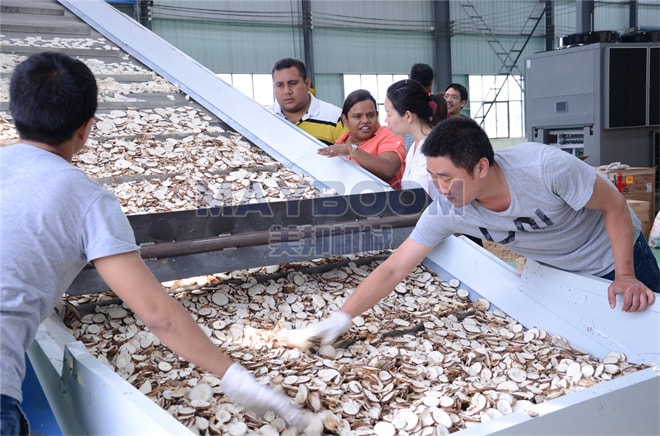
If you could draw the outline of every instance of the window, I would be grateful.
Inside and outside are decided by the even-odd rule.
[[[244,94],[265,106],[269,106],[274,102],[272,78],[270,74],[217,74],[217,76]]]
[[[522,77],[518,75],[470,75],[468,81],[470,116],[476,121],[481,124],[490,138],[517,138],[524,137],[524,119],[522,81]]]
[[[393,83],[400,80],[407,79],[409,75],[373,74],[366,74],[360,75],[344,74],[344,99],[353,91],[359,89],[365,89],[369,91],[375,99],[378,105],[377,107],[379,116],[379,121],[381,125],[385,125],[384,120],[386,116],[384,106],[384,102],[386,98],[387,88]]]

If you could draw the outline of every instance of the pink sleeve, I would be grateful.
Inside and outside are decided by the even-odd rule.
[[[390,151],[396,153],[403,164],[405,162],[406,152],[405,145],[403,137],[398,136],[393,133],[386,127],[381,127],[380,130],[386,130],[381,134],[383,135],[381,139],[378,144],[377,155],[379,155],[385,152]]]

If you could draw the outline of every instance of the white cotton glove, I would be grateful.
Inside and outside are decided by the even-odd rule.
[[[294,427],[299,431],[303,431],[309,423],[309,416],[297,407],[293,406],[288,397],[282,393],[275,391],[267,385],[259,383],[250,372],[249,372],[238,363],[234,363],[229,367],[221,381],[221,386],[225,394],[230,398],[233,403],[262,416],[270,409],[287,421],[290,426]]]
[[[303,349],[307,349],[311,345],[311,341],[315,339],[320,339],[322,345],[329,345],[335,342],[336,339],[350,327],[351,323],[351,316],[345,312],[337,311],[329,317],[322,321],[305,328],[284,332],[280,334],[279,339],[288,344]]]

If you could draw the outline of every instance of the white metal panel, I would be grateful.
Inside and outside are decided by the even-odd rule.
[[[433,269],[446,271],[449,275],[460,279],[463,285],[488,300],[527,328],[537,327],[551,334],[564,337],[573,346],[602,359],[611,351],[625,352],[630,362],[641,363],[660,363],[660,302],[642,312],[628,313],[621,310],[622,301],[619,296],[615,310],[610,309],[607,297],[609,281],[591,276],[584,276],[544,266],[528,259],[521,275],[515,269],[481,248],[464,237],[450,237],[437,247],[428,257]]]
[[[256,102],[220,79],[208,69],[127,16],[119,12],[102,0],[57,0],[111,41],[188,94],[207,109],[280,162],[296,172],[311,176],[322,187],[332,187],[340,194],[356,194],[362,192],[383,192],[391,189],[389,185],[362,168],[343,158],[328,158],[317,154],[317,149],[324,147],[322,143],[295,126],[273,114]]]
[[[53,314],[40,325],[34,342],[28,351],[28,355],[63,434],[92,434],[97,435],[144,434],[160,435],[171,434],[193,434],[171,415],[90,354],[82,343],[75,340],[58,317]]]
[[[457,277],[465,288],[476,289],[508,314],[525,325],[537,325],[550,333],[563,334],[570,344],[580,341],[585,350],[595,349],[600,355],[607,347],[599,333],[595,334],[583,320],[597,319],[599,314],[606,313],[610,316],[605,334],[614,342],[613,347],[628,349],[631,362],[638,355],[644,357],[649,344],[635,338],[657,337],[658,330],[643,324],[645,318],[610,310],[598,294],[608,284],[604,281],[560,272],[536,264],[528,264],[521,275],[512,267],[463,237],[451,237],[434,251],[425,262],[442,274],[444,278]],[[141,393],[90,355],[79,342],[73,342],[58,317],[51,316],[40,328],[29,357],[36,371],[51,378],[48,383],[42,383],[59,422],[65,415],[66,426],[59,424],[66,434],[158,434],[187,433],[185,428]],[[660,434],[660,424],[657,413],[660,408],[660,369],[657,365],[651,368],[624,376],[533,406],[534,417],[525,413],[516,413],[485,423],[477,424],[455,434],[463,436],[488,434]],[[50,364],[55,367],[63,362],[65,369],[60,377],[52,370],[43,370]],[[648,319],[657,320],[657,311],[648,311]],[[572,313],[578,321],[570,320]],[[649,354],[658,355],[656,349]]]
[[[453,433],[457,436],[490,435],[607,435],[660,435],[660,420],[657,415],[660,408],[660,370],[657,366],[593,386],[534,406],[531,414],[518,412]]]

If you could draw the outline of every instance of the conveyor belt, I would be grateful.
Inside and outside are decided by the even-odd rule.
[[[378,192],[391,190],[389,185],[362,168],[343,158],[329,159],[316,153],[323,144],[292,124],[283,120],[220,79],[208,69],[192,59],[147,29],[137,25],[135,21],[118,12],[101,0],[76,1],[72,0],[58,0],[96,30],[145,65],[173,83],[212,113],[278,161],[298,173],[309,175],[317,181],[318,186],[333,189],[339,194],[355,194],[367,191]]]

